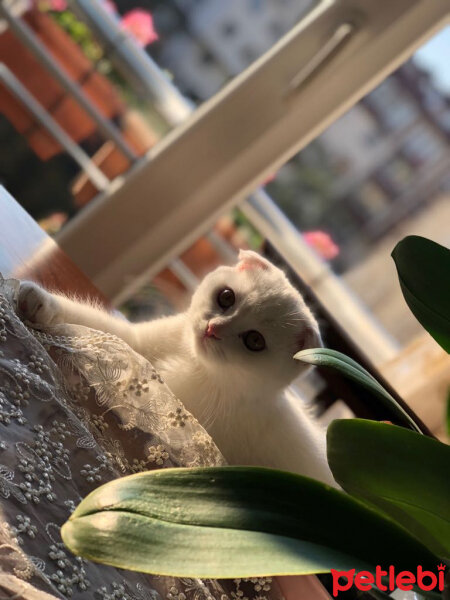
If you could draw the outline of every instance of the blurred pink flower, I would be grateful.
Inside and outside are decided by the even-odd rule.
[[[339,247],[334,242],[329,234],[323,231],[318,230],[305,232],[302,234],[304,239],[323,259],[330,260],[336,257],[339,253]]]
[[[65,0],[48,0],[47,5],[49,10],[60,12],[61,12],[67,9],[67,1]]]
[[[262,185],[264,186],[271,182],[275,180],[278,174],[278,172],[275,172],[270,174],[263,180]]]
[[[122,28],[133,36],[139,45],[143,47],[159,39],[159,36],[154,28],[153,19],[150,13],[142,9],[137,8],[130,11],[123,16],[121,20],[121,24]]]
[[[69,216],[65,213],[59,212],[55,212],[49,216],[38,221],[38,223],[43,230],[52,235],[58,232],[67,220]]]

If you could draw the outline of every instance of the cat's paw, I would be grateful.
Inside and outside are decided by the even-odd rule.
[[[32,323],[41,324],[53,324],[59,322],[59,308],[58,303],[54,296],[33,282],[25,281],[20,284],[18,299],[18,307],[21,318]]]

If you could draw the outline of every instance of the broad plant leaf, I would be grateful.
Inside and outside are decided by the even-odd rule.
[[[355,361],[346,355],[337,351],[326,348],[310,348],[296,353],[294,358],[300,361],[317,366],[335,369],[343,375],[361,385],[373,393],[385,405],[396,415],[402,423],[420,433],[420,428],[408,414],[371,374]]]
[[[381,509],[401,524],[434,552],[444,558],[450,557],[450,447],[436,440],[396,426],[361,419],[336,420],[328,427],[327,440],[328,462],[336,480],[348,493],[370,502]]]
[[[118,567],[165,575],[212,578],[321,573],[334,569],[374,568],[376,564],[392,564],[401,569],[412,569],[418,564],[434,566],[437,559],[427,548],[397,524],[374,508],[317,481],[289,473],[257,467],[223,467],[199,469],[167,469],[128,476],[111,482],[97,489],[84,499],[61,530],[64,542],[71,551],[86,558]]]
[[[401,288],[406,302],[416,318],[422,325],[446,351],[450,353],[450,250],[428,239],[418,236],[408,236],[398,243],[392,253],[397,270]]]

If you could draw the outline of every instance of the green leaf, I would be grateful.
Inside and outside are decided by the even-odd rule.
[[[392,256],[395,262],[402,291],[407,304],[419,322],[447,352],[450,352],[450,250],[428,239],[418,236],[408,236],[398,243],[392,252]]]
[[[337,351],[326,348],[310,348],[299,352],[293,357],[300,361],[317,366],[335,369],[343,375],[361,385],[373,393],[386,406],[397,416],[402,423],[420,433],[422,432],[419,427],[415,422],[390,394],[385,390],[371,374],[355,361],[346,355]]]
[[[335,421],[328,427],[327,442],[328,462],[336,480],[346,491],[375,505],[400,523],[435,553],[444,558],[450,557],[450,447],[436,440],[397,426],[357,419]]]
[[[89,559],[123,568],[166,575],[194,577],[220,578],[319,573],[334,568],[340,570],[374,568],[376,564],[393,564],[402,569],[412,569],[418,564],[435,565],[436,557],[403,529],[373,508],[324,484],[298,475],[257,467],[223,467],[202,469],[167,469],[134,475],[113,481],[92,492],[78,507],[61,531],[64,542],[71,551]]]

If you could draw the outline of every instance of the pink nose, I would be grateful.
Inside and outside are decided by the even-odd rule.
[[[208,324],[205,331],[205,337],[215,338],[216,339],[220,339],[220,338],[217,334],[217,326],[214,325],[210,323],[208,323]]]

